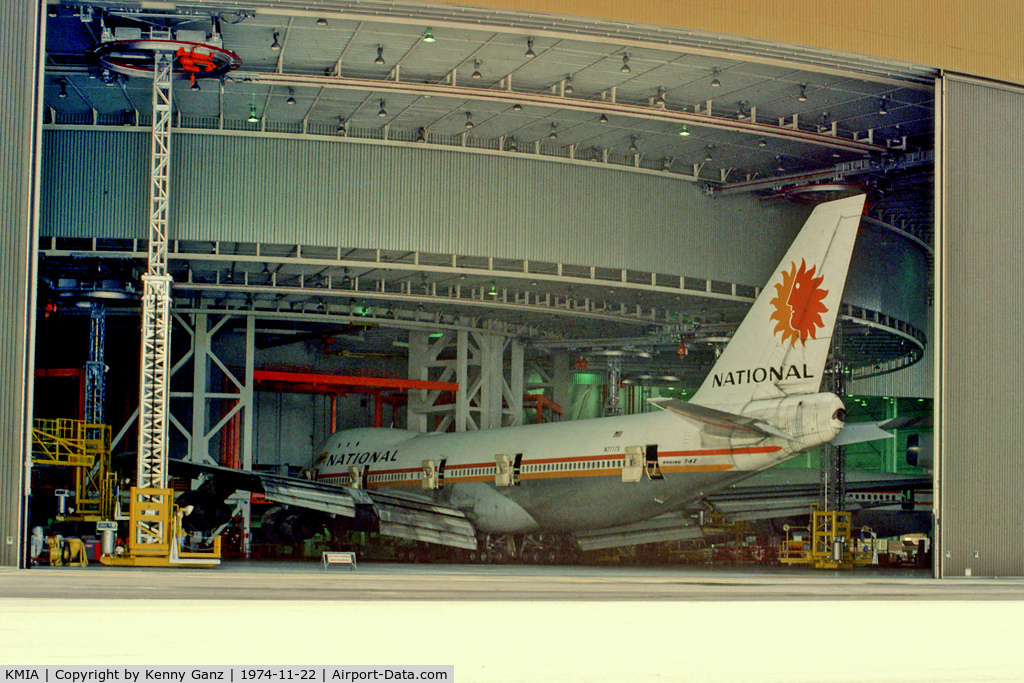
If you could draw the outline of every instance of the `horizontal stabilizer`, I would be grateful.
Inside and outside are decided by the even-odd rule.
[[[741,416],[707,407],[674,399],[654,398],[648,400],[654,406],[697,424],[706,435],[729,437],[742,433],[762,437],[776,437],[792,441],[796,440],[792,436],[762,420]]]
[[[859,443],[891,438],[895,438],[895,435],[880,428],[881,423],[877,422],[868,422],[864,423],[854,423],[846,424],[836,437],[830,443],[835,446],[842,446]]]

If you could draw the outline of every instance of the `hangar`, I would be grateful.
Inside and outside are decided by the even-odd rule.
[[[161,226],[170,285],[162,361],[171,377],[162,424],[170,451],[246,469],[298,470],[311,464],[314,443],[338,428],[389,423],[415,431],[478,430],[522,423],[524,400],[573,408],[578,417],[641,411],[652,394],[684,397],[695,389],[816,201],[867,190],[870,200],[841,312],[842,363],[850,369],[847,390],[871,419],[935,415],[936,576],[1021,575],[1021,554],[1003,544],[1022,475],[1003,425],[1014,424],[1012,332],[1006,310],[1016,271],[1005,220],[1022,201],[1014,193],[1019,74],[1009,47],[963,61],[958,40],[926,41],[926,25],[862,31],[836,15],[811,24],[797,8],[755,18],[738,10],[650,2],[635,16],[589,8],[409,3],[29,2],[3,9],[9,91],[23,114],[4,122],[10,245],[3,274],[9,298],[3,456],[3,564],[25,563],[32,419],[79,413],[130,432],[138,398],[141,278]],[[216,48],[165,88],[162,110],[153,54],[191,44]],[[899,442],[867,454],[882,470],[899,473]],[[895,43],[904,30],[920,31],[921,42]],[[454,378],[463,391],[440,390]]]

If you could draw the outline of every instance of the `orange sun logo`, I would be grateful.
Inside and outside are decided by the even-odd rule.
[[[816,329],[824,326],[821,315],[828,310],[822,302],[829,292],[820,288],[824,276],[815,277],[816,265],[808,270],[803,259],[798,270],[794,261],[789,272],[783,272],[782,284],[776,284],[777,295],[769,302],[774,309],[770,319],[778,322],[772,333],[781,334],[783,344],[789,341],[794,348],[798,339],[804,345],[808,337],[816,339]]]

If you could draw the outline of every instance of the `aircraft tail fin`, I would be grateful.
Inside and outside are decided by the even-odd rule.
[[[825,365],[865,199],[864,194],[817,205],[767,284],[762,291],[691,402],[700,405],[738,408],[750,401],[818,392]]]

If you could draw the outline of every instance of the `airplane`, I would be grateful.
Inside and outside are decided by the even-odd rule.
[[[832,441],[844,431],[846,410],[839,396],[819,391],[865,198],[863,194],[817,205],[696,394],[689,402],[652,398],[655,412],[468,432],[423,434],[394,428],[360,428],[338,431],[326,440],[305,479],[172,460],[172,471],[207,478],[198,489],[180,495],[178,505],[191,507],[185,527],[205,531],[225,521],[224,499],[238,489],[259,493],[279,505],[264,516],[261,526],[279,539],[309,537],[321,528],[367,531],[469,551],[475,559],[517,556],[522,559],[557,561],[587,547],[631,544],[657,537],[663,519],[684,516],[708,496],[811,449]],[[874,433],[854,440],[879,438]]]

